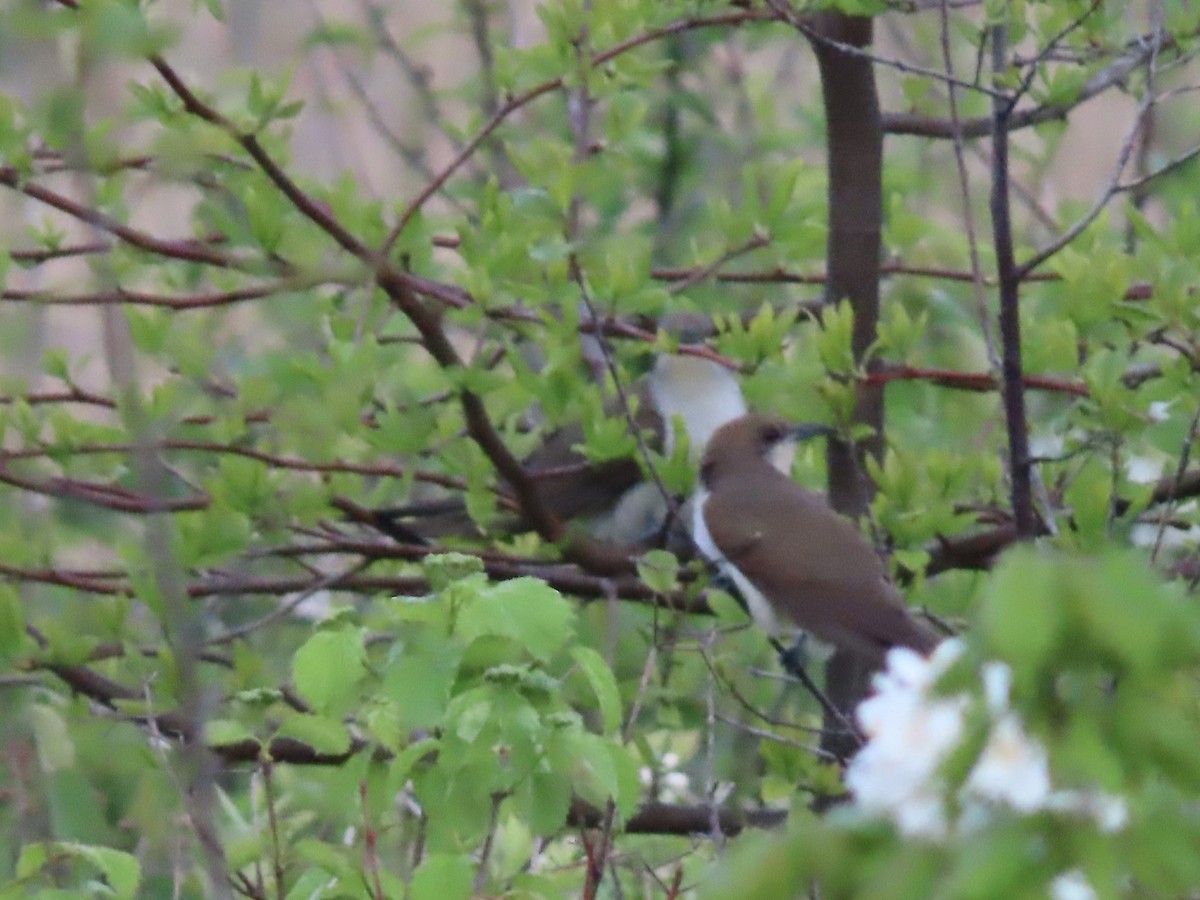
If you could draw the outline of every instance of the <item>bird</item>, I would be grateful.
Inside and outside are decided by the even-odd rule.
[[[658,485],[648,481],[636,457],[631,456],[591,463],[578,447],[584,443],[584,430],[578,422],[553,431],[523,461],[543,506],[559,520],[580,527],[597,539],[639,546],[662,534],[671,506]],[[692,462],[696,463],[712,435],[721,425],[748,412],[736,373],[717,361],[699,356],[659,352],[649,372],[637,382],[629,393],[637,399],[632,425],[646,436],[646,447],[670,458],[676,448],[676,420],[682,423]],[[450,498],[389,511],[393,517],[405,519],[406,530],[428,541],[453,536],[479,536],[460,498]],[[710,317],[681,311],[663,318],[660,328],[682,343],[698,343],[714,333]],[[503,517],[494,527],[501,532],[517,532],[529,526],[520,515]],[[624,405],[618,396],[607,401],[604,412],[611,417],[624,415]],[[677,549],[681,543],[677,537],[669,542]]]
[[[692,533],[698,549],[741,593],[752,619],[773,638],[798,629],[826,644],[854,653],[878,667],[891,647],[907,647],[926,655],[940,642],[940,635],[910,612],[898,590],[889,582],[883,561],[854,524],[833,510],[822,494],[805,489],[790,477],[796,442],[831,432],[827,425],[795,424],[775,415],[751,413],[728,422],[714,433],[703,454],[693,510]]]

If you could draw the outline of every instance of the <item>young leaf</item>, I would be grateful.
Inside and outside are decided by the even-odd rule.
[[[596,696],[600,709],[605,734],[614,734],[621,724],[621,701],[616,681],[611,670],[599,653],[588,647],[578,646],[572,649],[572,656],[586,677]]]
[[[296,690],[317,712],[334,713],[344,711],[357,695],[358,684],[366,673],[366,664],[363,629],[355,627],[342,627],[335,630],[318,630],[298,649],[293,659],[293,680]]]
[[[574,631],[575,611],[560,593],[538,579],[522,577],[485,587],[478,597],[461,611],[458,622],[460,635],[468,642],[485,635],[496,635],[511,638],[523,646],[535,658],[546,661],[563,647]]]

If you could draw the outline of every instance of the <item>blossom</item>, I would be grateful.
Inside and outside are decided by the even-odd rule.
[[[868,742],[852,760],[846,772],[846,784],[863,810],[892,817],[904,834],[935,838],[944,835],[946,823],[935,773],[948,754],[958,745],[963,733],[966,697],[929,699],[926,695],[938,677],[962,652],[961,642],[943,642],[928,661],[912,650],[898,649],[889,654],[888,668],[874,679],[875,693],[858,707],[857,716]]]
[[[1076,869],[1058,875],[1051,883],[1049,893],[1052,900],[1097,900],[1097,894],[1081,871]]]
[[[1012,679],[1011,669],[1003,663],[989,662],[981,668],[985,701],[994,722],[984,748],[965,784],[965,790],[987,800],[1008,805],[1022,812],[1031,813],[1043,808],[1050,793],[1050,777],[1048,757],[1044,747],[1028,736],[1020,719],[1009,710],[1009,696]]]
[[[979,667],[981,690],[944,695],[932,690],[941,676],[964,653],[961,641],[944,641],[928,659],[906,648],[889,652],[886,669],[873,680],[874,693],[857,710],[857,719],[868,741],[848,765],[845,781],[859,811],[890,819],[905,836],[939,840],[954,832],[971,831],[988,823],[995,807],[1006,807],[1022,814],[1048,811],[1091,818],[1103,831],[1116,832],[1125,826],[1129,814],[1123,798],[1096,790],[1054,789],[1045,745],[1028,733],[1022,720],[1009,704],[1013,673],[1006,663],[989,662]],[[965,738],[967,712],[981,704],[986,712],[987,732],[980,751],[960,788],[956,803],[949,803],[951,790],[940,769]]]

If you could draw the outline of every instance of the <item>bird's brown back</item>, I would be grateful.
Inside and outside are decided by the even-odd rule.
[[[710,485],[704,515],[711,536],[726,558],[743,572],[796,625],[823,640],[879,659],[891,646],[907,646],[922,652],[931,651],[940,638],[910,614],[900,595],[887,580],[883,562],[853,523],[834,512],[821,495],[805,490],[759,457],[737,466],[723,467]]]

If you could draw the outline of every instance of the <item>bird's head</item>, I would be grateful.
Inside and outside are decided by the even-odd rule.
[[[686,311],[677,311],[664,316],[659,323],[659,328],[668,335],[672,336],[681,344],[701,343],[716,335],[717,330],[711,317],[701,313]]]
[[[793,423],[782,417],[768,414],[751,413],[728,422],[717,430],[708,444],[701,464],[701,480],[707,488],[726,473],[765,460],[785,475],[789,475],[796,445],[800,441],[832,433],[831,427],[816,423]]]

